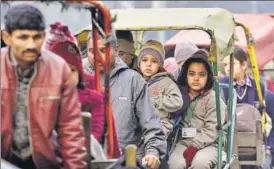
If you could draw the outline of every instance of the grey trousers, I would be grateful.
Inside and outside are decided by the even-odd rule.
[[[189,168],[190,169],[211,169],[215,167],[217,163],[218,150],[216,146],[209,146],[196,152],[191,165]],[[183,155],[183,153],[186,149],[187,147],[178,142],[176,145],[175,149],[172,153],[168,161],[169,169],[186,169],[186,164],[185,159]]]

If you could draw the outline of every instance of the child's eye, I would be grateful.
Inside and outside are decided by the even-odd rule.
[[[206,75],[206,73],[200,73],[200,75],[199,73],[200,77],[205,77]]]
[[[147,61],[147,59],[143,59],[140,61],[145,62]]]
[[[196,74],[192,72],[189,72],[188,75],[190,76],[194,76]]]
[[[159,62],[157,60],[153,60],[152,62],[157,64]]]

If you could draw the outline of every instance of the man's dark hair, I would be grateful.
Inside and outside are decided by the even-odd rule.
[[[242,48],[236,47],[235,46],[233,57],[237,60],[242,64],[244,62],[248,62],[248,57],[244,50]]]
[[[14,30],[31,30],[44,31],[46,26],[44,17],[41,12],[40,10],[33,6],[26,4],[19,4],[21,5],[16,5],[12,6],[6,14],[5,17],[5,28],[7,32],[11,34]]]
[[[207,59],[205,54],[205,56],[195,56],[195,53],[191,58],[187,59],[183,65],[181,70],[180,73],[177,83],[182,86],[185,87],[189,86],[188,85],[187,76],[188,69],[190,65],[190,64],[195,63],[200,63],[204,64],[204,65],[206,69],[208,78],[206,84],[204,88],[205,90],[209,90],[213,88],[214,81],[214,77],[213,72],[211,65]]]
[[[116,30],[116,35],[117,39],[124,39],[131,42],[134,42],[133,35],[131,31],[127,30]]]

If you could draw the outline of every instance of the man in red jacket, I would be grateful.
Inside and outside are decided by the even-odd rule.
[[[8,47],[1,49],[1,90],[2,94],[1,99],[1,157],[21,168],[60,168],[49,138],[55,129],[57,133],[63,160],[63,164],[62,168],[78,169],[87,168],[86,158],[85,139],[81,119],[80,103],[77,94],[76,84],[72,83],[73,79],[69,67],[63,59],[48,51],[40,51],[45,38],[45,24],[44,17],[38,9],[30,5],[21,4],[16,6],[11,7],[5,17],[5,30],[3,33],[3,39]]]

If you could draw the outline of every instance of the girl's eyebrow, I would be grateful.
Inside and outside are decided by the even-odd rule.
[[[191,70],[188,70],[188,72],[192,72],[196,73],[195,71]],[[197,72],[198,73],[208,73],[205,71],[201,71],[203,72]]]

